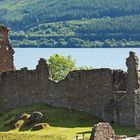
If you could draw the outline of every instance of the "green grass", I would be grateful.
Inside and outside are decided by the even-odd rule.
[[[0,140],[49,140],[71,140],[75,137],[77,133],[88,132],[86,131],[91,131],[93,126],[99,122],[101,121],[101,120],[89,114],[81,112],[77,112],[73,110],[69,110],[54,108],[45,104],[39,104],[41,105],[37,105],[22,107],[12,110],[9,112],[2,112],[0,118],[0,132],[1,130],[0,136]],[[37,131],[31,131],[31,126],[29,127],[25,127],[21,126],[20,128],[12,130],[9,125],[7,125],[10,120],[16,115],[22,113],[30,113],[34,111],[40,111],[45,115],[45,119],[42,121],[47,123],[51,126],[50,127],[43,130]],[[140,131],[135,130],[133,127],[113,126],[113,127],[117,133],[117,134],[121,134],[131,136],[138,134]],[[87,134],[86,136],[87,138],[91,135]],[[19,121],[18,123],[23,123],[23,121]]]
[[[92,126],[100,120],[88,114],[80,112],[76,112],[72,110],[67,110],[54,108],[44,104],[42,105],[36,105],[18,108],[13,110],[9,112],[4,112],[2,116],[0,118],[0,130],[4,132],[1,132],[0,135],[0,139],[7,140],[18,140],[20,137],[20,139],[29,140],[36,140],[40,139],[42,140],[47,138],[47,140],[57,140],[61,139],[70,140],[76,136],[76,133],[87,131],[91,131]],[[45,113],[46,119],[42,122],[47,122],[50,126],[50,127],[44,130],[33,132],[31,131],[31,127],[28,127],[11,130],[9,126],[7,126],[5,122],[7,122],[16,115],[22,112],[25,112],[30,113],[34,111],[41,111],[44,115]],[[23,123],[22,120],[21,123]]]

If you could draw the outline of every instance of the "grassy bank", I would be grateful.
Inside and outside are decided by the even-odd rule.
[[[0,140],[49,140],[70,140],[74,139],[77,133],[83,133],[81,132],[91,131],[92,127],[101,120],[93,116],[86,113],[81,112],[77,112],[72,110],[59,109],[51,107],[45,104],[41,104],[43,105],[36,105],[18,108],[10,111],[11,112],[2,112],[0,118],[0,132],[1,130],[0,136]],[[45,120],[44,118],[43,122],[47,123],[51,126],[43,130],[37,131],[31,131],[31,126],[25,127],[22,126],[16,129],[12,129],[10,125],[8,123],[12,118],[18,114],[26,112],[26,113],[30,113],[34,111],[41,111],[45,116]],[[117,134],[125,134],[129,136],[132,136],[137,134],[140,133],[140,132],[136,130],[132,127],[114,126],[113,126]],[[85,137],[89,137],[90,135],[89,134]]]

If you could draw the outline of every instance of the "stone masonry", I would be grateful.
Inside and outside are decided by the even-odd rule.
[[[1,94],[0,103],[0,110],[7,110],[15,108],[21,106],[30,105],[38,103],[46,103],[57,107],[71,109],[88,112],[98,117],[103,119],[105,121],[114,123],[119,124],[128,125],[132,125],[139,129],[140,123],[140,112],[139,110],[140,106],[139,102],[140,98],[139,88],[138,67],[138,59],[135,53],[131,51],[126,63],[128,68],[127,72],[120,70],[112,70],[108,68],[95,69],[91,70],[78,70],[70,72],[65,79],[58,82],[52,81],[50,78],[50,73],[49,66],[44,58],[40,59],[38,64],[35,70],[30,70],[26,69],[16,70],[14,69],[13,58],[13,54],[14,52],[10,45],[7,36],[4,43],[1,42],[2,46],[0,52],[0,69],[0,96]],[[6,65],[4,65],[3,62],[6,58]],[[7,48],[4,46],[8,46],[8,50],[4,48]],[[4,30],[8,30],[7,28]]]
[[[125,136],[127,135],[116,135],[115,132],[109,123],[105,123],[101,122],[97,124],[96,124],[92,130],[91,135],[89,140],[140,140],[140,136],[130,137]]]
[[[91,136],[89,140],[117,140],[115,134],[114,130],[113,129],[109,123],[99,123],[95,125],[92,131]]]
[[[8,36],[9,30],[8,28],[2,25],[0,25],[0,72],[15,70],[14,64],[13,62],[13,58],[14,52],[13,48],[12,48],[10,43],[9,40]]]

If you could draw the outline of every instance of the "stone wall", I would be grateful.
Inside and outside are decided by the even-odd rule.
[[[10,109],[26,105],[38,103],[47,103],[59,107],[70,108],[83,111],[89,112],[101,118],[104,107],[107,103],[112,97],[112,76],[113,72],[109,69],[97,69],[86,71],[87,70],[74,71],[68,74],[68,75],[64,80],[57,82],[51,81],[49,78],[49,68],[44,59],[39,60],[39,64],[35,70],[26,70],[26,69],[15,71],[5,72],[0,75],[0,91],[1,95],[0,102],[1,109]]]
[[[109,122],[118,123],[116,124],[131,125],[136,126],[136,122],[138,125],[140,121],[140,117],[138,117],[139,112],[138,105],[138,100],[140,95],[135,91],[139,89],[138,66],[138,61],[139,61],[135,53],[134,52],[130,52],[129,56],[127,59],[126,64],[128,68],[127,74],[122,71],[117,71],[119,70],[112,72],[114,73],[113,76],[113,97],[108,103],[105,107],[104,117],[104,121],[105,120]]]
[[[1,73],[0,78],[0,92],[1,96],[0,101],[0,109],[7,110],[21,106],[30,105],[38,103],[46,103],[58,107],[68,108],[91,113],[98,117],[102,118],[105,122],[106,121],[119,124],[131,125],[135,125],[135,113],[136,101],[135,94],[127,88],[128,84],[127,77],[132,72],[128,73],[121,70],[102,69],[84,70],[73,71],[69,73],[65,79],[57,82],[50,80],[50,72],[49,67],[45,59],[40,59],[39,63],[35,70],[29,70],[25,69],[13,71],[9,71]],[[134,89],[136,89],[134,84]],[[137,118],[137,123],[139,120]]]
[[[136,93],[135,91],[139,88],[138,71],[138,66],[139,62],[138,57],[137,57],[135,52],[131,52],[130,51],[129,56],[126,60],[126,64],[128,69],[127,71],[126,80],[127,81],[126,86],[127,84],[126,91],[127,93],[124,99],[121,103],[121,108],[120,112],[121,116],[120,119],[121,123],[124,123],[124,119],[127,125],[130,122],[131,125],[135,125],[135,114],[136,116],[135,107],[135,103]]]
[[[13,61],[13,56],[14,52],[13,48],[12,48],[8,37],[9,29],[6,27],[2,25],[0,25],[0,72],[11,71],[11,70],[15,70],[14,64]]]

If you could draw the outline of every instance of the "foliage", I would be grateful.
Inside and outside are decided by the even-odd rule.
[[[52,55],[54,56],[50,56],[50,59],[49,57],[48,61],[50,65],[51,71],[51,78],[54,80],[60,80],[64,79],[69,72],[75,69],[76,69],[75,61],[71,56],[67,56],[67,57],[56,54]]]
[[[85,48],[106,47],[140,47],[140,40],[139,36],[140,32],[140,0],[75,0],[40,0],[36,0],[32,1],[26,0],[21,1],[17,0],[0,0],[0,23],[5,24],[17,32],[12,32],[11,37],[14,47],[26,47],[59,48],[66,48],[64,47],[73,48],[80,48],[87,47]]]
[[[51,73],[51,77],[52,79],[57,81],[62,80],[66,77],[68,73],[74,70],[90,70],[94,68],[89,66],[84,66],[78,67],[76,66],[75,61],[70,55],[68,56],[64,56],[57,54],[55,54],[51,56],[50,57],[48,60],[50,67]]]
[[[36,0],[32,1],[26,0],[21,1],[13,0],[1,0],[0,3],[0,13],[1,17],[0,22],[8,24],[8,25],[17,30],[18,29],[28,29],[28,28],[38,24],[39,23],[52,22],[61,21],[65,21],[79,19],[87,18],[87,19],[91,18],[95,18],[108,17],[106,16],[112,17],[116,17],[130,15],[136,15],[140,13],[140,1],[138,0],[75,0],[46,0]]]
[[[44,48],[48,47],[55,48],[65,48],[63,47],[72,48],[76,48],[74,47],[80,48],[84,47],[88,48],[101,47],[139,47],[140,45],[140,37],[139,39],[140,27],[140,16],[128,16],[124,17],[109,18],[93,19],[87,19],[71,21],[50,23],[40,24],[39,25],[32,28],[27,32],[12,32],[11,37],[14,47],[40,47]]]

